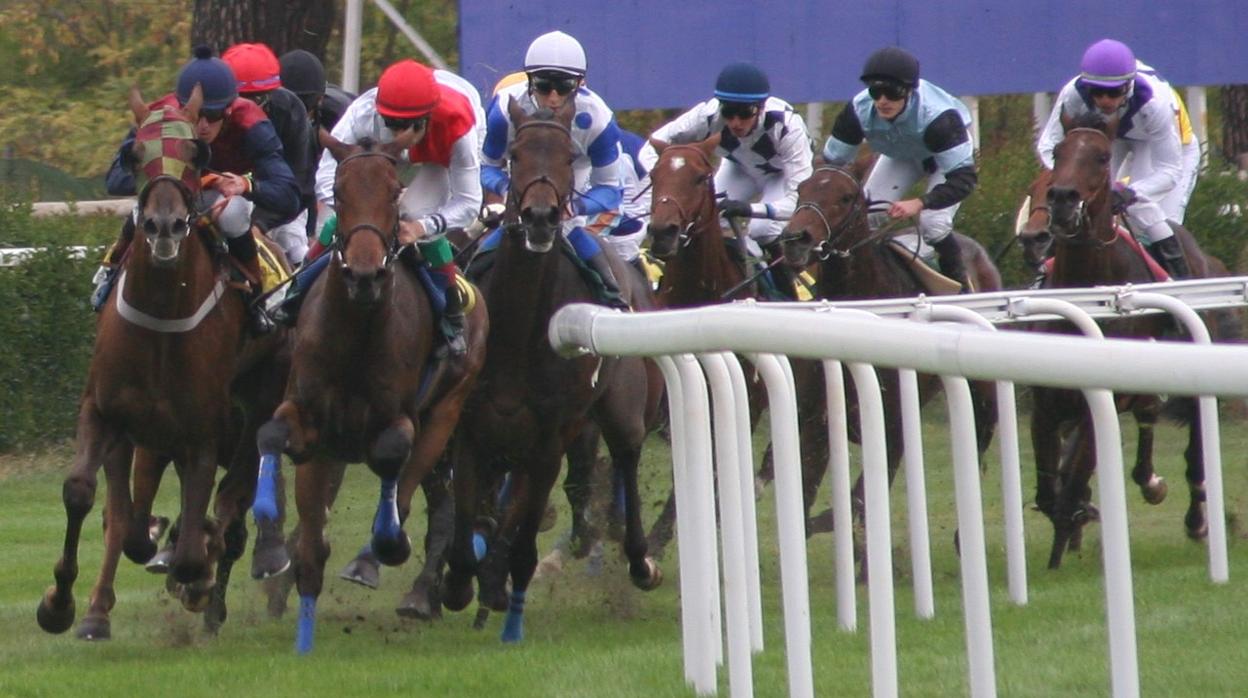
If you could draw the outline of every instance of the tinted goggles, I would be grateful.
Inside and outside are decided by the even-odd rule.
[[[226,108],[220,108],[214,109],[208,108],[204,108],[199,111],[199,118],[204,120],[209,123],[215,123],[224,119],[226,112]]]
[[[1102,87],[1098,86],[1089,88],[1089,94],[1093,97],[1101,97],[1118,98],[1123,96],[1127,93],[1128,85],[1122,85],[1117,87]]]
[[[872,100],[878,100],[882,97],[891,101],[899,101],[904,99],[909,93],[909,89],[903,85],[893,82],[882,82],[873,82],[868,85],[868,93]]]
[[[530,85],[532,89],[540,94],[549,94],[553,91],[562,96],[566,96],[578,87],[580,80],[578,78],[570,76],[557,78],[551,77],[534,77],[530,78]]]
[[[386,127],[397,134],[410,128],[417,131],[423,130],[427,126],[429,119],[428,115],[412,118],[403,118],[383,117],[383,122]]]
[[[723,102],[720,108],[720,114],[724,120],[738,119],[743,120],[750,119],[757,115],[759,111],[759,105],[733,102]]]

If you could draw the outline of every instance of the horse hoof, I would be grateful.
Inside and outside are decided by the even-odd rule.
[[[538,528],[539,533],[551,530],[557,522],[558,518],[558,513],[553,505],[548,505],[544,513]]]
[[[199,613],[204,611],[208,606],[211,601],[213,586],[203,586],[199,584],[187,584],[182,586],[180,596],[180,600],[184,608],[188,611],[194,613]]]
[[[651,591],[660,586],[663,580],[663,575],[660,567],[650,556],[643,560],[644,569],[641,575],[630,575],[635,586],[642,591]]]
[[[357,556],[345,566],[339,574],[339,578],[374,590],[378,588],[380,583],[380,569],[376,560],[365,556]]]
[[[294,585],[294,574],[286,574],[276,577],[272,577],[263,581],[263,587],[267,598],[266,611],[269,618],[277,619],[283,617],[287,608],[289,595]]]
[[[496,590],[491,591],[483,587],[479,592],[478,599],[479,604],[489,610],[500,612],[505,612],[509,610],[510,605],[506,589],[501,587]]]
[[[291,566],[291,560],[284,544],[271,545],[262,549],[258,547],[253,550],[253,557],[251,567],[251,577],[256,580],[263,580],[285,573]]]
[[[70,596],[68,603],[57,609],[52,602],[55,592],[55,587],[50,587],[45,594],[37,609],[37,620],[40,628],[49,633],[58,634],[65,632],[72,626],[76,612],[74,599]]]
[[[473,596],[471,577],[466,576],[459,578],[454,573],[450,573],[443,579],[443,591],[441,600],[443,607],[452,612],[462,611],[471,603]]]
[[[1141,492],[1144,499],[1149,505],[1156,505],[1162,503],[1165,499],[1168,493],[1168,486],[1164,478],[1159,476],[1154,475],[1149,482],[1141,486]]]
[[[111,624],[107,617],[88,614],[81,622],[76,632],[76,638],[89,641],[96,640],[107,640],[111,638]]]
[[[396,614],[401,617],[425,621],[429,621],[441,618],[441,604],[436,599],[436,594],[432,594],[430,589],[421,584],[415,586],[405,595],[396,609]]]
[[[403,531],[397,539],[387,539],[374,536],[371,545],[373,553],[380,563],[387,566],[398,566],[407,561],[411,553],[410,537]]]
[[[154,574],[168,574],[173,556],[173,549],[168,547],[156,553],[144,566],[147,571]]]
[[[489,617],[490,613],[488,609],[483,608],[479,608],[474,619],[473,626],[472,626],[474,630],[483,630]]]
[[[1208,535],[1208,523],[1202,511],[1198,510],[1189,511],[1185,518],[1185,527],[1187,536],[1192,540],[1197,541],[1204,540]]]

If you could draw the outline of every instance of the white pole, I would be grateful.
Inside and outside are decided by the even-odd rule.
[[[735,354],[724,352],[723,357],[732,380],[736,409],[736,430],[738,442],[737,451],[742,502],[743,531],[745,538],[746,567],[751,639],[751,650],[756,653],[764,650],[764,638],[762,626],[761,591],[761,579],[759,566],[757,520],[754,487],[755,482],[752,438],[748,390],[740,363]]]
[[[838,626],[845,631],[856,631],[856,586],[853,547],[853,534],[847,409],[845,397],[843,368],[840,361],[825,360],[823,364],[828,412],[827,418],[829,471],[831,484],[834,527]]]
[[[931,619],[935,616],[924,466],[920,399],[916,371],[901,368],[898,373],[903,437],[903,457],[907,496],[910,546],[913,579],[915,612],[920,619]]]
[[[345,91],[352,93],[359,93],[359,83],[360,51],[362,27],[362,14],[363,0],[347,0],[344,31],[343,68],[342,86]]]
[[[1184,94],[1184,99],[1191,122],[1194,136],[1201,145],[1202,158],[1201,167],[1208,165],[1209,149],[1207,91],[1205,87],[1199,86],[1185,87]]]
[[[971,137],[973,150],[978,151],[980,147],[980,128],[979,105],[979,98],[976,96],[964,96],[960,98],[970,111],[971,117],[971,122],[969,126],[969,132]]]
[[[1049,93],[1045,92],[1033,94],[1033,126],[1036,133],[1043,129],[1051,113],[1053,104],[1053,98]]]
[[[821,152],[823,147],[822,138],[822,115],[825,104],[821,102],[810,102],[807,106],[805,119],[808,135],[814,142],[814,146],[816,153]]]

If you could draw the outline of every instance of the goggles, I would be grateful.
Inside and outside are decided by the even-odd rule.
[[[410,128],[417,131],[423,130],[427,125],[429,121],[429,115],[419,116],[421,117],[409,118],[403,118],[383,117],[383,122],[386,127],[397,134]]]
[[[1095,86],[1089,88],[1089,94],[1093,97],[1102,97],[1117,98],[1125,96],[1129,87],[1125,84],[1117,87],[1109,87]]]
[[[720,114],[723,119],[728,120],[736,119],[747,120],[756,116],[759,112],[759,107],[755,104],[751,104],[732,102],[723,102],[720,108]]]
[[[890,101],[900,101],[906,98],[909,93],[909,88],[896,82],[882,81],[873,82],[868,85],[868,93],[872,100],[878,100],[882,97]]]
[[[573,76],[560,77],[532,76],[529,82],[531,89],[543,95],[555,92],[561,96],[566,96],[578,87],[580,79]]]

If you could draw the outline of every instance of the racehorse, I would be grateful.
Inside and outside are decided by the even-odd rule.
[[[637,482],[637,468],[649,418],[657,412],[660,390],[652,389],[656,381],[640,358],[560,357],[551,348],[546,331],[552,314],[566,303],[591,301],[591,292],[562,235],[564,213],[573,192],[574,148],[570,132],[576,104],[570,98],[559,111],[542,110],[530,117],[513,101],[507,107],[516,133],[509,154],[511,177],[501,241],[486,268],[479,254],[468,271],[481,286],[492,319],[487,362],[456,434],[454,453],[455,531],[442,600],[449,611],[463,610],[473,598],[472,577],[478,577],[480,603],[487,608],[507,612],[501,639],[505,642],[522,641],[525,596],[537,563],[536,536],[564,455],[591,418],[601,430],[615,469],[624,482],[626,531],[623,545],[634,585],[644,590],[654,589],[662,579],[660,568],[647,554]],[[637,300],[639,277],[625,272],[625,264],[605,248],[629,302]],[[491,502],[505,498],[497,525],[481,527]],[[508,496],[495,498],[497,483],[509,468]],[[483,560],[473,549],[487,539]],[[503,587],[510,574],[510,598]]]
[[[861,159],[848,167],[820,166],[799,186],[796,210],[780,236],[787,264],[802,269],[816,256],[819,261],[817,296],[822,299],[849,300],[914,296],[934,292],[925,285],[910,261],[914,253],[895,250],[889,235],[872,232],[868,225],[869,204],[861,185],[871,161]],[[879,376],[885,403],[887,458],[890,483],[901,458],[902,436],[897,372],[885,371]],[[802,428],[804,502],[808,512],[826,469],[826,458],[811,458],[808,453],[827,454],[826,430],[822,428]],[[1000,290],[1001,278],[984,248],[972,239],[956,232],[970,279],[975,290]],[[996,424],[995,396],[990,385],[974,381],[971,386],[975,407],[979,453],[987,448]],[[799,411],[826,416],[824,390],[821,385],[799,396]],[[919,376],[921,401],[931,398],[939,384],[935,376]],[[859,478],[854,489],[855,514],[861,517],[863,479]]]
[[[345,462],[364,461],[381,480],[381,492],[372,530],[371,551],[383,565],[400,565],[410,556],[411,542],[402,528],[415,489],[431,471],[444,450],[483,363],[488,320],[483,306],[478,304],[466,315],[469,350],[464,356],[434,359],[434,316],[430,298],[406,256],[413,248],[401,248],[398,240],[400,183],[395,166],[401,150],[367,141],[354,145],[344,144],[322,131],[322,143],[339,162],[335,186],[339,230],[329,269],[310,287],[298,321],[286,398],[260,432],[261,473],[256,505],[257,518],[276,516],[271,479],[280,453],[285,449],[296,463],[296,501],[300,519],[295,571],[301,607],[295,649],[304,654],[313,648],[317,599],[321,591],[329,545],[324,534],[332,478]]]
[[[196,201],[200,190],[199,170],[208,160],[207,145],[193,136],[203,96],[197,86],[184,108],[148,109],[137,89],[131,89],[129,104],[138,125],[133,148],[122,156],[135,170],[140,186],[135,224],[143,239],[129,246],[114,292],[101,311],[86,386],[80,403],[75,461],[62,489],[68,522],[63,553],[55,568],[56,584],[46,591],[36,616],[42,629],[58,634],[72,626],[75,610],[72,588],[77,575],[77,550],[82,524],[93,505],[99,467],[104,468],[108,495],[105,511],[105,556],[78,637],[103,640],[112,634],[109,616],[115,602],[114,579],[121,552],[137,563],[147,562],[157,550],[148,528],[152,504],[165,465],[172,459],[181,482],[181,524],[169,571],[186,609],[205,612],[205,626],[213,632],[225,618],[225,591],[233,562],[243,554],[247,535],[243,520],[255,485],[254,421],[231,414],[232,399],[243,403],[245,413],[274,407],[281,390],[263,390],[286,372],[272,363],[285,337],[279,332],[253,341],[244,336],[245,296],[229,289],[229,269],[224,245],[210,226],[201,223]],[[218,464],[228,467],[215,500],[215,520],[206,516]],[[134,495],[131,499],[132,455]]]
[[[1048,229],[1054,252],[1052,269],[1044,281],[1044,288],[1071,288],[1157,281],[1146,252],[1115,227],[1110,197],[1111,144],[1118,122],[1093,115],[1069,121],[1065,138],[1054,151],[1055,163],[1047,193],[1041,192],[1044,176],[1032,187],[1033,207],[1038,196],[1048,207]],[[1049,561],[1050,568],[1057,568],[1067,547],[1077,548],[1083,525],[1095,518],[1088,484],[1095,467],[1090,415],[1080,392],[1037,387],[1033,389],[1032,437],[1037,467],[1036,507],[1053,521],[1055,533]],[[1161,407],[1157,396],[1117,395],[1118,411],[1132,410],[1140,427],[1137,460],[1131,475],[1148,503],[1158,504],[1166,495],[1165,481],[1154,473],[1152,458],[1152,428]],[[1191,496],[1185,519],[1186,533],[1195,540],[1207,535],[1199,412],[1191,407],[1186,474]],[[1170,319],[1156,313],[1104,322],[1105,335],[1119,337],[1160,338],[1173,328]],[[1186,229],[1175,227],[1194,278],[1227,275],[1221,262],[1204,254]],[[1234,331],[1220,320],[1210,328],[1215,338]],[[1073,332],[1067,324],[1048,324],[1041,330]],[[1182,399],[1190,408],[1191,398]]]

